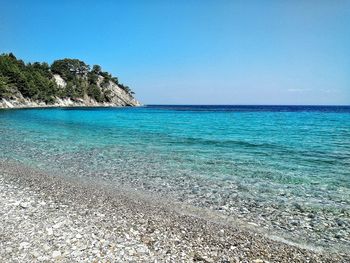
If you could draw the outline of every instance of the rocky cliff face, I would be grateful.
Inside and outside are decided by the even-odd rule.
[[[12,53],[0,55],[0,108],[42,107],[89,106],[139,106],[140,104],[134,97],[131,89],[126,85],[120,83],[118,78],[107,72],[102,70],[101,66],[97,65],[91,66],[80,60],[68,58],[56,60],[50,65],[45,62],[24,63],[24,61],[18,58]]]
[[[97,83],[99,88],[103,87],[104,91],[108,91],[111,102],[113,104],[117,106],[138,106],[142,105],[133,97],[133,95],[127,92],[116,84],[111,81],[107,81],[109,82],[104,86],[103,84],[104,80],[104,77],[100,76],[99,75],[98,81]]]
[[[0,99],[0,108],[19,108],[42,107],[76,107],[93,106],[98,107],[133,106],[138,106],[142,105],[133,97],[133,95],[127,92],[116,84],[111,81],[105,82],[104,77],[100,76],[98,77],[97,86],[101,92],[108,92],[109,102],[98,102],[93,98],[85,94],[82,98],[62,98],[56,97],[54,102],[49,104],[42,101],[35,100],[26,98],[18,91],[14,91],[11,98],[4,98]],[[59,89],[65,89],[67,84],[63,78],[59,74],[54,74],[54,79]]]

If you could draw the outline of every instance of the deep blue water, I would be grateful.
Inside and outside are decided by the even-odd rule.
[[[304,111],[311,112],[339,112],[350,113],[350,106],[327,106],[307,105],[303,106],[293,105],[147,105],[148,108],[162,109],[177,110],[204,111],[212,111],[216,112],[221,111],[235,111],[240,112],[244,111],[257,112],[267,111],[274,112],[306,112]]]
[[[69,108],[0,110],[0,158],[16,159],[44,169],[62,171],[70,175],[108,180],[113,183],[131,185],[141,190],[163,194],[176,200],[215,211],[250,222],[254,221],[269,230],[285,231],[294,237],[309,236],[312,242],[342,242],[349,245],[348,232],[334,222],[341,220],[350,228],[350,106],[229,106],[151,105],[146,107],[134,108]],[[328,227],[323,227],[325,221]]]

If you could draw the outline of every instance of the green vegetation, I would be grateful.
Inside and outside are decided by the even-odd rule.
[[[1,75],[0,76],[0,94],[3,94],[5,96],[9,96],[10,94],[10,88],[8,82],[9,84],[9,80],[8,78]]]
[[[70,59],[66,58],[61,60],[54,61],[50,67],[47,63],[40,63],[38,62],[25,64],[22,60],[17,59],[12,53],[0,55],[0,98],[14,98],[21,94],[24,98],[28,98],[39,101],[43,101],[47,103],[51,103],[55,102],[56,98],[82,98],[86,96],[93,98],[98,102],[110,102],[111,91],[107,88],[111,81],[130,94],[133,94],[129,87],[119,83],[118,78],[114,77],[108,72],[103,72],[99,65],[94,65],[91,70],[89,65],[77,59]],[[59,74],[66,83],[65,87],[58,86],[54,78],[54,74]]]
[[[89,71],[90,67],[84,63],[84,62],[77,59],[65,59],[61,60],[57,60],[52,63],[51,68],[52,73],[61,75],[62,78],[66,81],[72,81],[76,78],[85,76]]]
[[[118,86],[128,93],[130,94],[134,94],[134,92],[129,88],[130,87],[122,84],[118,84]]]

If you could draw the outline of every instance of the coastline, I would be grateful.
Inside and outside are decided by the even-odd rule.
[[[332,254],[300,248],[270,239],[261,234],[250,230],[218,223],[206,218],[179,212],[169,203],[154,202],[123,189],[109,189],[101,185],[94,185],[86,181],[70,178],[57,177],[12,161],[0,161],[0,183],[2,207],[1,218],[3,225],[1,229],[0,257],[9,262],[19,259],[23,261],[39,261],[58,260],[62,262],[107,261],[127,262],[132,261],[153,262],[157,260],[161,262],[322,262],[345,262],[350,259],[349,255]]]
[[[39,102],[26,99],[18,100],[8,100],[4,99],[0,99],[0,109],[18,109],[41,108],[57,108],[72,107],[76,108],[87,107],[137,107],[143,105],[134,99],[129,101],[123,101],[123,103],[112,103],[102,102],[100,103],[93,100],[80,100],[74,101],[70,99],[57,99],[55,103],[51,104],[47,104],[44,102]]]
[[[137,107],[142,107],[143,105],[132,106],[128,105],[129,106],[113,105],[106,105],[102,104],[94,105],[59,105],[55,104],[53,105],[49,105],[37,106],[39,105],[34,106],[30,106],[26,105],[13,107],[9,108],[4,107],[0,107],[0,110],[11,110],[24,109],[22,110],[31,109],[45,109],[64,108],[77,108],[75,109],[84,108],[118,108]]]

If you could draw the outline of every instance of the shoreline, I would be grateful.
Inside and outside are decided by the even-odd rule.
[[[350,259],[350,255],[334,254],[300,248],[268,238],[261,234],[250,230],[218,223],[211,220],[177,211],[171,204],[163,204],[158,200],[150,201],[122,189],[111,189],[72,178],[56,177],[12,161],[0,161],[0,182],[2,207],[1,218],[4,223],[1,229],[1,258],[11,261],[19,258],[23,261],[58,260],[62,262],[89,261],[95,260],[134,261],[153,262],[157,260],[164,262],[304,262],[344,262]]]
[[[18,106],[10,108],[2,107],[0,107],[0,110],[9,110],[28,109],[42,109],[69,108],[124,108],[133,107],[131,108],[137,107],[141,107],[144,105],[139,105],[135,106],[131,105],[127,106],[113,105],[72,105],[68,106],[64,105],[47,105],[43,106]]]
[[[56,103],[51,104],[47,104],[44,102],[33,101],[28,99],[23,99],[23,101],[15,100],[7,100],[3,98],[0,98],[0,109],[20,109],[43,108],[61,108],[70,107],[72,108],[91,107],[138,107],[143,105],[136,101],[131,101],[130,104],[126,102],[119,104],[106,102],[86,101],[74,101],[70,99],[57,99]]]

